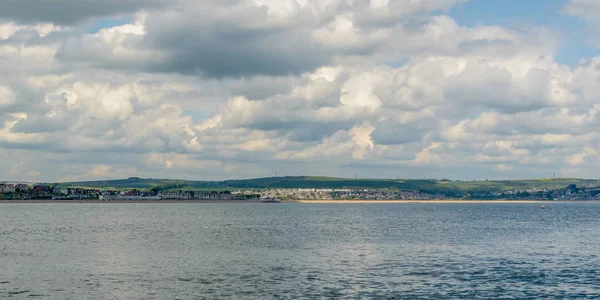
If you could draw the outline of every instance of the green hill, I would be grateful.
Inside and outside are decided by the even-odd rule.
[[[499,181],[458,181],[427,179],[407,179],[403,180],[381,179],[353,179],[329,177],[301,176],[292,176],[288,177],[276,177],[218,181],[198,181],[163,179],[150,179],[134,177],[127,179],[60,183],[63,185],[107,189],[158,189],[162,190],[173,189],[204,190],[251,189],[284,188],[309,188],[340,189],[344,188],[357,189],[378,189],[417,190],[429,193],[437,193],[449,195],[464,193],[491,192],[499,192],[511,190],[522,190],[534,188],[543,188],[552,189],[563,188],[571,184],[575,184],[580,187],[600,186],[600,180],[566,178]]]

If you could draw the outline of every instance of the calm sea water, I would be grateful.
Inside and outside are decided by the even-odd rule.
[[[543,298],[600,298],[600,204],[549,204],[545,210],[535,204],[173,204],[4,204],[0,205],[0,298],[15,299],[380,299]]]

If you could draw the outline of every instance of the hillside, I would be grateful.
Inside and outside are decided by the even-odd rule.
[[[124,189],[148,189],[157,188],[162,190],[171,189],[204,190],[251,189],[284,188],[330,188],[339,189],[344,188],[412,190],[417,190],[428,193],[436,193],[449,194],[505,191],[536,188],[543,188],[552,189],[563,188],[571,184],[575,184],[580,187],[600,186],[600,180],[565,178],[500,181],[457,181],[426,179],[406,179],[402,180],[382,179],[352,179],[327,177],[295,176],[293,177],[276,177],[219,181],[196,181],[165,179],[150,179],[134,177],[128,179],[61,183],[61,185],[82,187]]]

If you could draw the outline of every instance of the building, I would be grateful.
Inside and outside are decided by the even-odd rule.
[[[22,183],[20,184],[16,184],[15,187],[15,191],[18,192],[28,192],[30,188],[28,184],[24,184]]]
[[[0,192],[3,193],[12,193],[16,192],[16,186],[13,184],[0,184]]]
[[[190,192],[172,191],[162,191],[158,193],[158,197],[162,199],[168,199],[183,200],[187,200],[192,199],[192,195]]]
[[[52,189],[52,193],[55,194],[60,194],[61,192],[61,187],[59,186],[54,186]]]
[[[49,193],[53,191],[52,187],[45,185],[36,185],[33,187],[33,191],[36,192],[40,193],[41,192],[45,192]]]

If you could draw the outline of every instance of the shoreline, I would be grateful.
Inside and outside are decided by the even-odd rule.
[[[538,204],[561,203],[600,203],[598,200],[561,200],[559,201],[551,200],[460,200],[282,200],[278,203],[293,204]],[[0,200],[0,205],[5,204],[112,204],[133,204],[137,203],[142,204],[161,204],[178,203],[185,204],[185,203],[194,204],[273,204],[268,202],[244,200],[110,200],[106,201],[102,200],[87,200],[76,199],[72,200]]]
[[[165,203],[227,203],[256,204],[264,204],[259,201],[235,200],[106,200],[108,201],[100,200],[84,200],[76,199],[74,200],[0,200],[0,204],[112,204],[124,204],[137,203],[150,204],[154,203],[158,204]]]
[[[548,200],[292,200],[285,202],[292,203],[315,204],[371,204],[369,203],[378,204],[512,204],[533,204],[556,203],[598,203],[600,201],[588,200],[583,201],[579,200],[575,200],[571,201],[567,200],[562,201]]]

